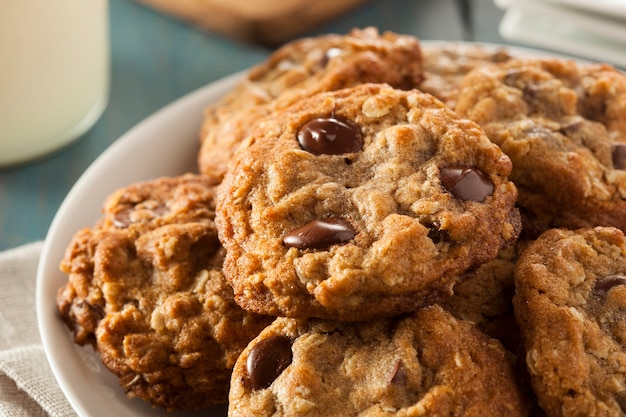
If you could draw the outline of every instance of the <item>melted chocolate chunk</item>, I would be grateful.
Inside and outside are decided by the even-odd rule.
[[[581,120],[577,120],[573,122],[563,126],[559,129],[559,132],[568,137],[572,137],[580,131],[584,124]]]
[[[626,144],[614,144],[612,147],[612,156],[613,168],[621,170],[626,170]]]
[[[429,229],[428,236],[435,244],[445,242],[449,242],[450,240],[450,236],[448,231],[436,228],[432,227],[434,228]]]
[[[316,220],[312,221],[307,224],[288,233],[283,239],[284,244],[289,247],[294,247],[300,249],[325,249],[332,245],[346,242],[353,238],[356,234],[355,230],[347,220],[336,217],[333,217],[322,220]]]
[[[272,336],[257,343],[250,352],[246,363],[246,367],[250,382],[254,390],[268,388],[273,382],[292,361],[291,340],[284,336]]]
[[[509,69],[504,76],[503,80],[504,84],[513,87],[518,88],[522,88],[523,86],[518,85],[523,76],[522,72],[518,69]]]
[[[112,222],[115,227],[123,229],[128,227],[132,222],[131,218],[131,214],[133,210],[133,208],[128,207],[114,213],[112,217]]]
[[[433,219],[429,216],[424,216],[419,219],[421,224],[429,229],[428,236],[434,243],[438,243],[445,242],[449,241],[450,236],[448,231],[441,228],[440,222],[435,219]]]
[[[299,129],[297,136],[298,142],[303,149],[316,155],[336,155],[361,151],[363,144],[363,138],[360,129],[350,121],[333,117],[312,119]]]
[[[394,365],[394,367],[392,370],[391,376],[389,380],[390,384],[401,385],[405,385],[407,377],[403,362],[401,359],[398,359]]]
[[[597,280],[595,288],[600,291],[606,292],[610,291],[614,287],[622,285],[626,285],[626,276],[622,275],[613,275]]]
[[[484,201],[485,198],[493,193],[494,187],[490,180],[481,172],[473,168],[454,166],[441,168],[440,175],[442,185],[459,200],[470,200],[480,202]]]

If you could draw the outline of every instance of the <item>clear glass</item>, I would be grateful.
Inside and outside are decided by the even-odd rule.
[[[0,167],[28,161],[56,150],[81,136],[98,120],[107,105],[110,79],[110,63],[108,13],[108,0],[0,0]]]

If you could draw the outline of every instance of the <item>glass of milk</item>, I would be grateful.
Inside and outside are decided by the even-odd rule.
[[[110,67],[108,12],[108,0],[0,0],[0,167],[28,161],[54,151],[76,139],[88,130],[100,117],[108,102]]]

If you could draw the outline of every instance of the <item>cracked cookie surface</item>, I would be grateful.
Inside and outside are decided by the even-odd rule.
[[[232,290],[223,277],[221,267],[225,253],[218,240],[214,223],[215,191],[206,177],[186,175],[180,177],[159,179],[131,185],[114,193],[106,200],[103,216],[94,228],[86,228],[76,233],[68,247],[60,268],[68,275],[68,282],[58,291],[57,304],[61,315],[73,333],[77,344],[92,344],[108,369],[118,376],[120,384],[130,397],[138,397],[169,410],[201,408],[226,401],[231,370],[238,355],[248,343],[272,319],[245,312],[234,302]]]
[[[626,414],[626,244],[623,232],[614,228],[597,227],[592,229],[567,230],[555,229],[545,232],[522,253],[515,270],[516,293],[514,297],[515,314],[523,336],[526,353],[526,363],[538,401],[548,416],[616,416]]]
[[[460,273],[494,258],[500,249],[516,239],[519,232],[519,215],[514,207],[516,188],[508,179],[510,161],[475,123],[457,118],[443,103],[420,91],[405,91],[378,84],[369,84],[313,96],[263,121],[238,151],[218,192],[217,226],[227,253],[223,271],[233,287],[238,304],[251,311],[291,317],[316,317],[358,321],[412,311],[448,293]]]

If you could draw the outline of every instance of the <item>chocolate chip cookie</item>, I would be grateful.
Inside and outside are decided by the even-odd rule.
[[[260,313],[300,318],[314,317],[357,321],[409,312],[450,293],[450,289],[462,272],[493,259],[501,248],[518,238],[520,217],[515,208],[516,188],[507,178],[511,168],[510,160],[489,140],[475,123],[460,119],[439,100],[417,90],[405,91],[378,84],[366,84],[355,87],[316,95],[262,121],[240,147],[219,190],[216,218],[221,241],[227,250],[224,271],[235,292],[236,301],[246,309]]]
[[[626,414],[626,242],[623,232],[616,228],[598,227],[578,230],[553,229],[544,233],[522,253],[515,270],[516,293],[514,297],[515,314],[522,332],[526,351],[526,362],[534,390],[541,406],[548,416],[620,416]]]
[[[472,70],[479,67],[507,61],[513,57],[505,48],[500,47],[494,48],[472,43],[444,42],[432,42],[430,43],[421,43],[422,53],[422,63],[424,78],[417,87],[422,91],[432,94],[451,108],[455,109],[457,96],[463,77]]]
[[[368,82],[381,82],[405,89],[415,87],[422,77],[420,44],[416,38],[391,32],[379,33],[377,29],[370,27],[363,29],[355,29],[346,35],[332,34],[295,40],[280,48],[270,55],[267,60],[252,68],[241,83],[229,94],[217,104],[207,109],[200,136],[202,144],[198,159],[200,171],[214,178],[221,179],[232,154],[258,119],[318,92],[335,90]]]
[[[518,59],[499,64],[477,68],[464,78],[455,109],[460,116],[470,118],[481,125],[491,140],[500,146],[513,162],[512,178],[519,190],[518,200],[524,221],[524,232],[533,238],[549,228],[558,227],[572,228],[600,226],[612,226],[626,231],[626,76],[607,64],[585,64],[556,59]]]
[[[517,354],[520,341],[519,332],[514,318],[512,300],[515,289],[513,274],[518,254],[516,245],[511,245],[500,252],[496,258],[472,271],[468,272],[453,289],[453,295],[441,301],[440,305],[457,317],[473,324],[480,330],[488,335],[501,341],[505,347],[513,353]]]
[[[517,387],[510,364],[500,343],[484,335],[468,323],[457,319],[435,304],[407,317],[399,317],[354,324],[315,320],[279,318],[250,343],[235,365],[229,397],[229,416],[410,416],[527,416],[525,399]]]
[[[105,366],[119,377],[119,382],[130,397],[140,397],[153,405],[171,410],[203,408],[213,404],[226,402],[231,371],[236,359],[248,342],[272,320],[243,311],[233,300],[232,290],[223,277],[221,270],[224,254],[213,222],[215,206],[214,189],[206,177],[186,175],[181,177],[160,179],[132,185],[116,192],[106,200],[104,216],[95,227],[82,229],[75,235],[66,252],[61,267],[68,275],[68,282],[58,291],[57,304],[61,315],[73,332],[77,344],[93,344]]]

